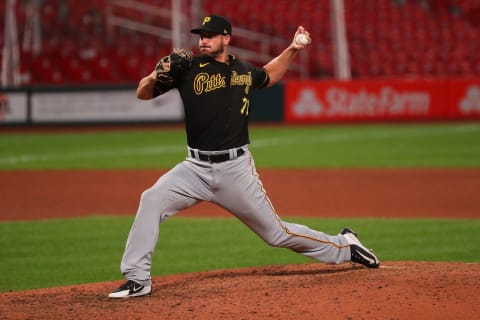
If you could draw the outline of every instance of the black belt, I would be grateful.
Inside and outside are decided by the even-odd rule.
[[[189,150],[192,157],[202,161],[204,161],[212,163],[218,163],[227,161],[235,159],[235,158],[230,156],[230,152],[228,152],[217,154],[207,154],[199,152],[198,153],[198,157],[195,156],[195,152],[193,150]],[[243,149],[240,148],[236,150],[237,157],[238,157],[242,156],[245,152]]]

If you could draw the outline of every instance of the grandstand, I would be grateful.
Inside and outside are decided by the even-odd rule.
[[[167,54],[174,45],[196,48],[196,38],[187,36],[189,28],[198,23],[199,17],[209,13],[224,15],[230,19],[234,27],[232,52],[256,64],[263,64],[285,47],[299,23],[303,25],[311,32],[313,43],[303,61],[294,66],[288,74],[287,78],[330,79],[335,78],[330,0],[311,0],[295,1],[283,0],[261,1],[251,0],[237,1],[187,0],[183,1],[137,0],[118,1],[114,0],[40,0],[36,11],[31,11],[29,5],[37,0],[21,0],[15,2],[15,13],[18,29],[21,85],[132,84],[151,70],[158,58]],[[353,79],[405,77],[480,77],[480,0],[344,0],[346,28]],[[0,44],[4,48],[7,31],[2,24]],[[6,16],[6,1],[0,1],[0,16]],[[179,15],[175,15],[172,5],[178,5]],[[36,14],[39,19],[38,24],[34,24]],[[35,39],[40,40],[40,45],[35,44]]]

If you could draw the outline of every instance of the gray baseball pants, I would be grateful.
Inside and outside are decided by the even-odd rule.
[[[130,230],[121,264],[121,270],[125,277],[142,285],[152,285],[150,272],[152,255],[158,239],[160,223],[179,211],[190,207],[202,201],[209,201],[223,207],[237,217],[269,245],[276,247],[283,247],[325,263],[341,263],[350,260],[350,248],[345,237],[340,234],[333,236],[314,230],[302,225],[282,221],[275,211],[266,193],[255,167],[254,161],[248,147],[244,145],[245,154],[236,158],[236,150],[229,150],[233,160],[217,163],[201,161],[194,158],[198,151],[190,149],[187,159],[159,178],[154,185],[142,193],[139,207],[133,224]]]

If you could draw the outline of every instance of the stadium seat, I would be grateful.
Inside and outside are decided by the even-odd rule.
[[[401,76],[443,77],[448,75],[459,77],[480,76],[480,3],[475,0],[430,1],[430,6],[421,5],[420,1],[409,0],[402,2],[391,0],[344,0],[346,12],[346,28],[353,74],[355,78],[367,78]],[[44,84],[50,82],[58,84],[80,84],[88,82],[107,83],[133,83],[152,69],[157,60],[168,53],[170,44],[157,37],[116,27],[113,33],[108,32],[106,13],[109,1],[105,0],[60,1],[54,0],[42,0],[41,12],[43,42],[41,57],[30,58],[27,52],[22,52],[22,70],[28,70],[28,84]],[[263,2],[254,0],[247,0],[234,4],[234,15],[231,2],[203,0],[203,11],[228,16],[235,28],[241,28],[265,34],[265,37],[279,37],[287,40],[301,23],[310,31],[313,41],[308,54],[309,77],[333,78],[334,70],[329,1],[308,0],[300,1],[280,0]],[[146,23],[153,21],[151,15],[119,6],[116,12]],[[258,42],[239,37],[234,34],[233,45],[254,51],[259,51]],[[19,33],[23,34],[26,17],[19,1],[17,13]],[[137,0],[144,3],[170,9],[171,1]],[[268,53],[273,56],[282,51],[285,45],[276,43],[269,47]],[[168,18],[157,22],[164,27],[169,28]],[[5,15],[5,3],[0,1],[0,15]],[[189,1],[185,1],[183,10],[190,15]],[[3,31],[0,35],[0,44],[3,44]]]

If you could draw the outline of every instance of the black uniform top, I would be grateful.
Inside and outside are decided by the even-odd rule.
[[[190,70],[185,73],[181,79],[176,79],[172,87],[178,88],[184,105],[187,140],[188,145],[192,148],[211,151],[216,150],[224,150],[249,144],[248,125],[248,119],[251,90],[266,87],[269,82],[268,74],[265,69],[255,67],[230,55],[228,64],[219,62],[209,57],[198,56],[194,57]],[[158,96],[162,92],[156,87],[154,91],[154,96]]]

